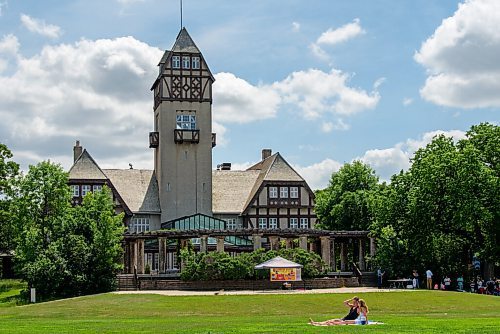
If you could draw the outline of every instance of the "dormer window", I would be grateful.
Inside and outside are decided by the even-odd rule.
[[[194,115],[176,115],[176,129],[187,130],[196,130],[196,116]]]
[[[192,57],[192,69],[199,69],[200,67],[200,57]]]
[[[191,60],[189,56],[184,56],[182,59],[182,68],[185,69],[189,69],[190,67]]]
[[[180,68],[180,56],[172,56],[172,68],[176,69]]]

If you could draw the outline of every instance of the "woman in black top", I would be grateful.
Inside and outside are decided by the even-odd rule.
[[[332,319],[320,322],[316,322],[311,319],[310,318],[309,322],[311,325],[320,326],[326,326],[335,325],[346,324],[345,321],[348,320],[355,320],[358,316],[359,300],[360,299],[356,296],[351,299],[347,300],[344,301],[344,305],[350,308],[349,312],[346,316],[341,319]]]

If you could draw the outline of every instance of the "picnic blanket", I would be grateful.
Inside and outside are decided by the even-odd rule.
[[[310,323],[311,325],[316,326],[339,326],[350,325],[361,326],[363,325],[351,324],[340,324],[336,323],[326,324],[318,324]],[[384,324],[383,322],[373,321],[368,321],[368,325],[380,325]]]

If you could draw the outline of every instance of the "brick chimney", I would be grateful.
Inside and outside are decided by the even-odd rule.
[[[270,149],[262,149],[262,160],[264,160],[272,155],[272,150]]]
[[[82,154],[83,148],[84,147],[80,146],[80,141],[78,140],[76,140],[76,143],[73,149],[74,153],[74,162],[76,162],[76,161],[81,154]]]

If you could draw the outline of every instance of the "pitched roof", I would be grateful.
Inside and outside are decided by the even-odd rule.
[[[212,186],[212,206],[214,214],[221,213],[237,213],[239,214],[244,211],[247,202],[253,188],[260,173],[259,171],[250,171],[213,171]]]
[[[69,171],[69,179],[77,179],[100,180],[106,180],[107,178],[106,176],[88,152],[84,149],[81,155],[77,159]]]
[[[283,258],[279,256],[276,257],[271,259],[255,266],[254,268],[257,269],[282,268],[299,268],[303,267],[302,265]]]
[[[188,33],[186,29],[186,28],[183,27],[179,33],[177,37],[173,47],[172,48],[172,52],[178,52],[197,53],[201,53],[200,51]]]
[[[268,181],[290,181],[305,182],[303,178],[287,163],[281,155],[277,152],[247,169],[247,171],[259,171],[260,173],[258,178],[244,206],[246,209],[250,203],[260,189],[263,182]]]
[[[104,169],[103,171],[109,179],[119,194],[130,210],[135,213],[139,212],[150,213],[157,213],[161,212],[160,207],[158,186],[155,174],[152,170],[128,169]]]
[[[279,151],[273,155],[252,166],[247,169],[250,170],[260,170],[262,174],[262,181],[296,181],[301,182],[305,180],[286,162],[286,160],[280,155]]]

